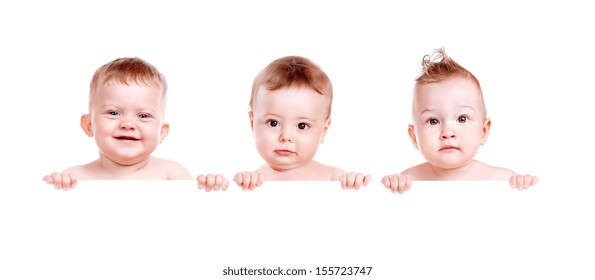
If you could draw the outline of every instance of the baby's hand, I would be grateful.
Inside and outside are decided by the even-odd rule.
[[[533,176],[528,174],[526,175],[515,175],[511,176],[509,182],[511,187],[520,190],[527,189],[532,186],[533,186],[539,182],[540,182],[539,178],[537,176]]]
[[[228,181],[226,178],[219,174],[215,175],[214,174],[202,175],[202,174],[197,177],[198,185],[198,189],[205,189],[208,193],[212,190],[218,191],[219,189],[224,190],[226,190],[228,186]]]
[[[397,192],[401,194],[410,189],[412,184],[413,180],[410,175],[396,174],[391,174],[393,175],[388,175],[383,177],[381,181],[383,185],[394,193],[398,193]]]
[[[65,191],[75,187],[77,183],[77,178],[75,174],[71,173],[61,173],[55,172],[50,175],[46,175],[43,179],[49,184],[53,184],[56,189],[61,189]]]
[[[341,188],[346,189],[353,189],[358,190],[361,185],[366,186],[372,179],[371,174],[365,175],[362,173],[348,172],[340,175]]]
[[[258,186],[262,185],[262,184],[264,180],[264,176],[261,172],[255,171],[253,172],[239,172],[235,175],[233,180],[243,189],[241,190],[253,190]]]

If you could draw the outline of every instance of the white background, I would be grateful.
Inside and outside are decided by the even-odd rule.
[[[536,209],[545,211],[518,217],[509,225],[502,221],[515,216],[510,211],[497,219],[501,230],[516,231],[520,225],[519,241],[510,236],[503,239],[519,246],[550,229],[546,237],[558,237],[548,245],[534,241],[521,257],[543,257],[546,249],[567,239],[575,248],[586,246],[588,254],[581,255],[582,250],[551,249],[555,256],[568,261],[554,272],[573,271],[577,277],[594,274],[581,263],[593,263],[593,245],[584,231],[574,238],[572,233],[591,227],[593,206],[587,206],[594,193],[588,175],[592,166],[592,130],[590,121],[593,69],[592,16],[586,6],[570,0],[560,4],[493,3],[422,1],[405,5],[379,1],[328,3],[320,1],[224,1],[187,4],[180,1],[101,1],[93,4],[71,1],[0,3],[0,76],[4,113],[0,150],[3,176],[9,180],[1,187],[2,238],[0,260],[6,261],[10,277],[17,279],[19,268],[31,270],[43,263],[53,267],[48,278],[77,278],[76,274],[59,274],[58,260],[25,257],[34,254],[48,257],[76,252],[81,258],[92,256],[80,247],[87,242],[84,236],[102,236],[114,244],[127,243],[116,236],[85,229],[65,238],[73,229],[67,221],[70,214],[98,227],[121,228],[102,220],[98,207],[114,206],[104,217],[118,219],[120,213],[138,202],[128,200],[146,191],[124,187],[120,198],[117,188],[91,192],[97,199],[86,198],[82,187],[66,194],[48,191],[41,181],[43,175],[94,160],[98,154],[93,140],[84,135],[78,125],[80,115],[86,113],[89,82],[94,71],[106,62],[125,56],[138,56],[155,65],[166,76],[169,86],[166,120],[171,124],[170,135],[154,154],[179,161],[195,176],[201,173],[222,173],[230,179],[236,171],[254,169],[261,165],[246,116],[253,77],[272,60],[288,55],[308,56],[328,74],[335,88],[331,128],[316,158],[321,162],[350,170],[372,173],[374,180],[369,189],[382,189],[379,180],[385,174],[398,172],[423,160],[407,138],[413,83],[420,70],[422,57],[436,48],[444,47],[449,55],[479,78],[493,126],[488,142],[476,157],[486,163],[540,176],[542,185],[513,199],[508,188],[494,196],[515,200],[516,210]],[[301,193],[279,193],[263,189],[246,196],[236,188],[212,196],[219,203],[193,207],[213,212],[197,214],[174,206],[193,204],[163,190],[148,195],[157,198],[164,196],[170,200],[154,201],[164,212],[155,210],[134,212],[142,220],[161,213],[188,218],[192,224],[208,218],[204,225],[222,227],[207,237],[226,245],[216,260],[193,263],[202,243],[190,244],[195,251],[175,251],[161,271],[177,271],[176,278],[198,279],[218,277],[220,269],[230,266],[289,266],[299,258],[279,250],[277,242],[290,245],[301,234],[284,231],[288,238],[258,234],[269,228],[250,225],[250,238],[261,238],[265,254],[250,246],[232,250],[243,236],[217,221],[245,221],[251,209],[237,209],[241,216],[220,214],[217,207],[226,209],[253,204],[242,199],[254,199],[257,210],[253,216],[288,212],[291,218],[322,220],[320,214],[361,225],[352,229],[353,238],[331,244],[333,249],[354,246],[356,253],[362,252],[366,240],[378,241],[365,228],[379,229],[384,222],[374,219],[372,207],[398,207],[390,211],[406,211],[393,219],[406,216],[408,227],[418,220],[439,221],[413,210],[428,202],[413,191],[400,198],[374,191],[373,198],[358,202],[363,212],[354,212],[359,221],[351,221],[332,205],[349,208],[348,202],[318,200],[301,212],[293,212]],[[184,227],[185,220],[156,219],[162,223],[149,234],[158,240],[126,249],[131,259],[147,256],[153,246],[163,259],[165,239],[182,245],[190,241],[190,236],[166,229]],[[332,265],[354,265],[344,260],[345,251],[323,254],[325,243],[309,232],[305,237],[316,246],[307,248],[320,259],[298,254],[301,264],[326,265],[323,260],[341,259]],[[496,207],[507,208],[486,198],[486,194],[473,192],[466,198],[461,190],[443,193],[450,202],[481,208],[497,216]],[[370,250],[371,264],[386,271],[379,278],[416,275],[414,271],[388,265],[390,257]],[[410,233],[386,246],[395,249],[409,241],[419,244],[444,244],[442,237],[428,233],[423,237]],[[462,240],[470,238],[456,233],[469,232],[464,219],[441,226]],[[445,244],[432,251],[445,256],[447,251],[468,261],[476,259]],[[440,263],[434,256],[423,265],[442,268],[455,262],[456,256]],[[486,263],[478,271],[483,275],[502,269],[502,263]],[[146,232],[148,222],[137,227],[127,224],[129,238]],[[107,263],[124,278],[140,271]],[[41,239],[28,253],[19,246],[49,233],[52,238]],[[511,271],[530,277],[534,270],[515,265]],[[502,235],[484,228],[476,233],[493,238]],[[166,276],[150,272],[157,267],[150,263],[140,275]],[[207,194],[188,190],[184,196],[196,196],[206,202]],[[456,276],[459,270],[433,271],[434,275]],[[525,218],[542,222],[532,228],[521,222]],[[407,267],[416,267],[425,259],[420,254]],[[325,227],[328,236],[347,227]],[[487,260],[510,258],[501,251]],[[385,199],[406,205],[382,206]],[[126,212],[120,223],[136,218]],[[555,209],[558,216],[549,223],[550,211]],[[151,209],[145,200],[137,209]],[[484,213],[471,208],[459,213]],[[468,254],[473,243],[462,244]],[[55,253],[54,248],[66,248],[63,254]],[[494,248],[500,244],[481,239]],[[190,232],[200,231],[201,226],[192,226]],[[282,255],[272,259],[270,250]],[[103,250],[98,258],[110,256]],[[554,267],[552,259],[543,266]],[[71,259],[64,259],[65,270]],[[406,254],[394,257],[403,261]],[[302,194],[317,194],[311,190]]]

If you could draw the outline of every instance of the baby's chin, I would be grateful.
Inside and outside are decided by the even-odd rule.
[[[288,163],[283,162],[279,163],[280,162],[267,162],[266,165],[268,171],[274,172],[280,175],[283,175],[290,176],[290,174],[295,174],[295,173],[303,170],[307,165],[307,161],[306,163],[302,162],[298,162]]]
[[[462,169],[469,166],[471,163],[472,165],[473,160],[469,161],[465,161],[447,162],[432,162],[428,161],[429,164],[434,167],[446,170],[453,170]]]
[[[267,163],[267,166],[272,170],[276,172],[282,173],[287,172],[296,171],[296,170],[301,168],[303,165],[297,164],[293,165],[289,165],[272,163]]]
[[[146,161],[150,159],[151,158],[151,154],[146,155],[144,154],[142,155],[117,155],[107,156],[108,159],[113,162],[119,165],[124,166],[132,166]]]

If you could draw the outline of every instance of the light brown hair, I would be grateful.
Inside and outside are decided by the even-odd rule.
[[[98,86],[113,81],[127,85],[134,83],[139,85],[154,86],[160,87],[162,90],[162,96],[164,100],[167,90],[167,83],[164,76],[157,70],[157,68],[144,60],[136,57],[126,57],[116,59],[98,68],[94,74],[90,83],[90,97],[92,98],[94,92]]]
[[[482,90],[478,79],[469,71],[456,62],[446,54],[445,50],[442,47],[441,49],[436,49],[432,54],[426,55],[422,58],[422,73],[415,81],[415,89],[421,85],[440,82],[453,77],[459,77],[471,80],[476,85],[481,98],[481,103],[485,113],[485,103],[484,103]]]
[[[326,74],[322,71],[320,67],[304,57],[296,56],[286,56],[278,59],[272,62],[263,69],[256,77],[253,83],[250,104],[251,108],[260,87],[263,86],[272,91],[284,88],[293,87],[305,87],[311,89],[324,96],[326,99],[328,111],[327,112],[327,117],[330,116],[333,92],[330,80]]]
[[[445,49],[437,49],[432,54],[424,56],[422,60],[422,73],[416,80],[416,85],[425,84],[443,81],[444,80],[456,76],[467,78],[473,81],[481,91],[481,88],[478,79],[469,71],[460,65],[445,53]]]

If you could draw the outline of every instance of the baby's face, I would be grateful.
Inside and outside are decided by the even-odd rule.
[[[313,90],[302,87],[292,87],[271,91],[261,86],[253,103],[250,115],[253,132],[258,152],[271,168],[279,171],[299,168],[313,159],[330,123],[330,119],[326,117],[328,111],[325,97]]]
[[[479,148],[487,139],[490,123],[485,117],[485,110],[480,92],[475,84],[469,79],[455,77],[436,83],[432,83],[418,86],[414,95],[413,118],[413,129],[410,127],[410,135],[414,143],[428,162],[435,166],[448,169],[457,168],[464,166],[472,161]]]
[[[134,84],[127,85],[115,82],[110,82],[103,85],[99,85],[93,95],[90,106],[91,132],[90,136],[94,136],[101,155],[119,164],[126,165],[134,164],[148,158],[167,134],[168,126],[163,120],[164,102],[160,88]]]

